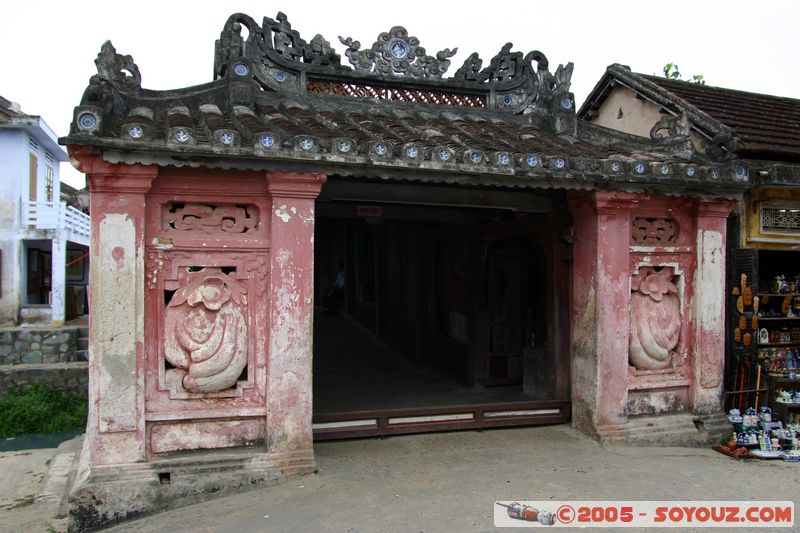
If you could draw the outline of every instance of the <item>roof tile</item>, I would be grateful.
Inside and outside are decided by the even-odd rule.
[[[800,157],[800,100],[783,97],[747,92],[692,83],[642,74],[641,76],[653,82],[706,113],[734,130],[745,151],[777,153]]]

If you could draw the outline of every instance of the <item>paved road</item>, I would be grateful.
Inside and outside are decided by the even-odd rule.
[[[800,465],[774,461],[735,461],[705,448],[605,448],[567,426],[461,432],[319,443],[315,446],[320,473],[291,480],[285,484],[215,500],[122,524],[109,531],[142,533],[155,532],[375,532],[410,533],[514,531],[493,527],[493,502],[497,500],[608,499],[652,500],[792,500],[800,510]],[[44,450],[32,454],[0,457],[0,484],[5,502],[36,493],[49,454]],[[45,532],[57,506],[39,502],[13,510],[0,510],[0,532]],[[789,531],[767,528],[754,531]]]
[[[38,493],[39,487],[48,470],[47,461],[52,457],[55,450],[51,448],[0,452],[0,473],[2,480],[0,484],[0,510],[7,510],[13,507],[22,507]]]
[[[554,499],[709,500],[792,500],[800,510],[800,465],[774,461],[735,461],[710,450],[687,448],[604,448],[567,426],[543,427],[425,435],[320,443],[315,446],[320,473],[293,480],[286,484],[204,503],[131,522],[111,530],[119,532],[415,532],[475,532],[498,531],[493,525],[493,501],[517,499],[542,500]]]
[[[10,451],[0,453],[0,532],[26,533],[31,532],[45,532],[51,518],[55,516],[57,509],[57,502],[34,504],[34,498],[43,488],[44,479],[48,471],[50,461],[56,449],[42,449]]]

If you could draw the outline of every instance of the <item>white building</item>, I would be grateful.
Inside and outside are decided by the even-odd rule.
[[[88,278],[88,254],[90,222],[88,215],[62,202],[59,165],[69,159],[57,142],[57,136],[41,117],[23,113],[18,105],[0,97],[0,325],[35,322],[59,325],[67,319],[85,312],[85,297]]]

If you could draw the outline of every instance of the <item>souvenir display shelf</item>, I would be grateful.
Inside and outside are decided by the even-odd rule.
[[[800,393],[800,306],[800,252],[766,250],[741,249],[733,251],[728,292],[729,305],[728,322],[730,336],[726,372],[726,410],[737,409],[744,414],[745,408],[768,406],[774,411],[774,417],[786,424],[796,422],[794,410],[800,416],[800,394],[795,405],[795,390]]]

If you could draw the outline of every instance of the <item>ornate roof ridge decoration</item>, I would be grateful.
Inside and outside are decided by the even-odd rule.
[[[542,51],[513,52],[511,43],[506,43],[485,69],[477,54],[471,54],[451,78],[443,78],[458,48],[441,50],[431,57],[419,43],[402,25],[380,34],[370,48],[362,48],[361,43],[350,37],[338,39],[347,47],[344,54],[352,66],[342,64],[341,57],[321,35],[307,43],[290,24],[285,14],[279,12],[275,20],[265,16],[261,27],[248,15],[237,13],[229,17],[216,43],[214,78],[254,79],[265,90],[287,93],[318,93],[403,101],[489,108],[516,114],[534,113],[552,118],[560,115],[564,133],[574,133],[574,97],[569,91],[573,65],[559,66],[554,74],[548,71],[549,63]],[[447,94],[456,98],[430,97],[432,93]]]
[[[667,115],[662,116],[653,126],[650,131],[650,137],[654,140],[669,143],[683,142],[688,140],[691,126],[690,120],[685,112],[677,116]]]
[[[472,54],[452,78],[426,77],[421,71],[434,66],[418,46],[413,52],[416,59],[424,58],[419,77],[393,71],[386,74],[351,69],[320,35],[306,42],[282,14],[259,25],[247,15],[236,14],[228,18],[216,47],[215,80],[202,85],[161,91],[142,89],[140,72],[130,56],[118,54],[110,43],[104,44],[97,59],[97,74],[93,76],[79,106],[75,108],[69,136],[60,140],[74,153],[88,147],[102,152],[107,161],[181,166],[191,165],[258,170],[294,170],[311,167],[328,174],[485,186],[579,188],[631,187],[733,194],[751,184],[749,169],[743,165],[701,165],[669,144],[640,141],[631,143],[625,135],[585,124],[578,128],[573,97],[568,91],[573,65],[560,66],[551,74],[545,54],[514,52],[507,43],[485,68],[477,54]],[[388,36],[387,46],[395,39],[417,47],[417,42],[398,26]],[[451,52],[445,49],[436,61],[441,72]]]
[[[109,39],[102,46],[95,61],[98,73],[97,75],[100,79],[117,83],[126,88],[133,89],[141,87],[141,74],[131,55],[119,55]]]
[[[345,53],[355,70],[373,72],[382,75],[402,75],[414,78],[441,78],[451,63],[448,58],[453,57],[459,48],[447,49],[437,52],[436,57],[426,55],[426,49],[419,46],[419,39],[408,35],[408,31],[403,26],[395,26],[388,32],[381,33],[370,49],[360,50],[361,44],[350,37],[344,38],[339,35],[339,42],[348,47]]]

